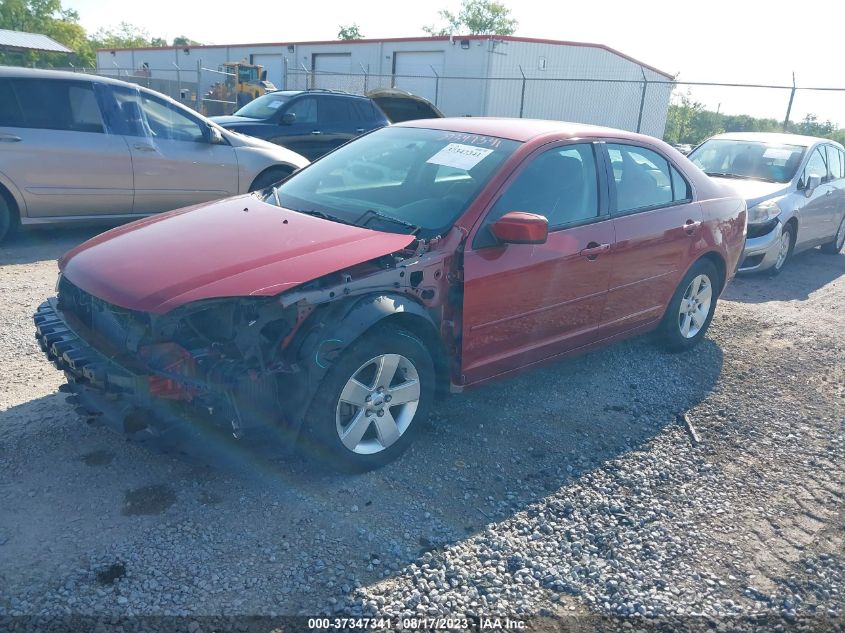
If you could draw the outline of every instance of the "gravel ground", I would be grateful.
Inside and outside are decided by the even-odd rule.
[[[564,617],[591,627],[670,620],[677,625],[729,628],[745,623],[817,629],[845,627],[845,293],[845,257],[810,252],[796,257],[781,276],[739,278],[721,301],[708,338],[695,352],[666,356],[646,336],[441,402],[428,431],[404,458],[375,473],[346,477],[317,472],[301,459],[271,462],[247,453],[213,468],[130,444],[111,432],[85,425],[57,391],[62,377],[42,356],[33,338],[32,311],[54,288],[57,256],[96,231],[76,229],[27,233],[0,247],[0,584],[0,616],[40,615],[58,622],[68,614],[189,616],[358,614],[386,616],[509,616],[554,624]],[[595,621],[593,616],[631,616]],[[192,633],[202,626],[189,618]]]

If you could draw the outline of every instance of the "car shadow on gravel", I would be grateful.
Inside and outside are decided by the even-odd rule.
[[[845,275],[845,254],[829,255],[820,253],[818,249],[812,249],[792,257],[779,275],[772,277],[765,272],[757,274],[738,275],[726,291],[724,299],[746,303],[764,303],[774,301],[804,301],[810,298],[811,294],[837,279]]]
[[[65,253],[83,242],[115,226],[114,222],[108,223],[97,223],[74,226],[52,226],[20,227],[15,233],[0,244],[0,266],[12,264],[25,264],[48,260],[55,260],[59,258]]]
[[[35,556],[45,564],[73,569],[83,556],[93,570],[128,559],[137,583],[185,564],[177,557],[160,559],[157,548],[146,545],[165,529],[175,552],[191,550],[197,529],[211,545],[195,554],[208,576],[247,575],[259,586],[292,588],[276,603],[276,611],[317,613],[340,587],[370,584],[390,577],[424,553],[455,543],[515,514],[614,459],[632,451],[647,450],[649,441],[712,392],[724,362],[721,348],[709,337],[693,352],[667,355],[645,336],[446,399],[436,404],[429,427],[405,456],[375,472],[358,475],[330,473],[301,457],[261,461],[243,450],[233,451],[227,463],[201,468],[181,458],[132,447],[115,433],[86,426],[56,394],[0,411],[0,428],[33,426],[13,440],[15,456],[9,460],[14,485],[5,487],[10,510],[0,527],[16,539],[38,521],[28,542],[12,547],[21,565]],[[158,513],[136,515],[126,511],[127,493],[166,484],[169,503]],[[264,613],[261,591],[245,591],[232,588],[245,612]],[[208,594],[188,587],[185,600],[215,613],[224,597],[207,604]],[[43,543],[63,542],[54,550],[45,550]],[[112,460],[93,459],[91,455],[114,454]],[[61,500],[53,505],[43,489]],[[88,586],[84,575],[73,581]]]

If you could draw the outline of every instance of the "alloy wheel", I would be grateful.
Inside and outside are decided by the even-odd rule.
[[[398,441],[411,425],[419,405],[421,392],[419,375],[411,360],[399,354],[384,354],[375,357],[360,366],[347,381],[341,392],[336,410],[336,430],[341,441],[348,450],[360,454],[373,454],[383,451]]]
[[[778,249],[778,256],[774,266],[775,270],[780,270],[785,263],[790,251],[791,243],[791,232],[788,230],[784,230],[781,236]]]
[[[704,326],[710,311],[712,300],[712,284],[710,278],[706,275],[702,274],[693,278],[685,291],[680,303],[678,323],[682,337],[689,339],[694,338]]]

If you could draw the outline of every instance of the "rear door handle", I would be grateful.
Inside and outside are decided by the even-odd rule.
[[[693,235],[701,224],[701,221],[694,220],[688,219],[685,223],[683,228],[688,235]]]
[[[356,133],[360,134],[364,132],[365,132],[365,128],[357,128],[356,131]]]
[[[137,149],[141,151],[152,152],[156,151],[155,147],[151,145],[139,143],[138,143],[134,145],[135,149]]]
[[[580,251],[580,255],[585,257],[591,261],[595,260],[599,255],[610,250],[610,244],[599,244],[595,242],[590,242],[585,248]]]
[[[11,143],[15,142],[19,142],[22,140],[21,137],[9,134],[0,134],[0,142]]]
[[[321,135],[323,131],[315,130],[310,133],[313,135]]]

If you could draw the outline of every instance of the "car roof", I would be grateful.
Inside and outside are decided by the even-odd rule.
[[[839,146],[836,142],[826,138],[786,133],[758,132],[734,132],[732,133],[726,133],[713,136],[712,139],[725,140],[731,140],[751,142],[757,142],[767,144],[785,144],[806,147],[810,147],[821,142],[828,142]]]
[[[136,84],[119,80],[115,78],[81,72],[77,72],[57,70],[37,69],[18,67],[0,66],[0,77],[15,78],[35,78],[48,79],[81,80],[125,86],[135,86]]]
[[[543,136],[553,136],[561,138],[606,137],[632,140],[653,145],[656,139],[636,133],[617,129],[580,123],[537,119],[500,118],[486,117],[448,117],[446,118],[417,120],[400,123],[396,126],[435,129],[439,130],[504,138],[522,142]]]
[[[348,98],[363,99],[367,100],[369,98],[365,96],[338,90],[324,89],[314,88],[316,89],[296,90],[280,90],[268,92],[267,94],[277,94],[292,97],[304,94],[324,94]]]

